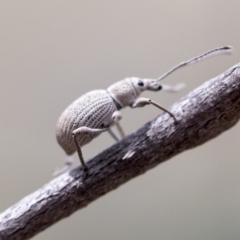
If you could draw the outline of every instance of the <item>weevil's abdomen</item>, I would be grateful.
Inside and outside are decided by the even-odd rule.
[[[82,126],[86,126],[95,129],[104,128],[112,123],[112,119],[111,119],[113,112],[117,110],[116,106],[112,98],[109,93],[105,90],[96,90],[88,93],[82,96],[76,100],[70,105],[66,109],[59,118],[56,129],[56,134],[57,140],[60,145],[68,155],[73,154],[76,150],[72,135],[72,132],[76,129]],[[82,146],[90,142],[93,138],[97,137],[101,133],[85,133],[77,138],[79,145]]]

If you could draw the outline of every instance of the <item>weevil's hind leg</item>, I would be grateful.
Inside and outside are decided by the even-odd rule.
[[[177,121],[173,113],[172,113],[166,109],[161,106],[157,103],[148,98],[142,98],[144,97],[140,98],[139,98],[131,104],[132,109],[133,108],[140,107],[144,107],[144,106],[152,104],[153,105],[157,107],[165,112],[166,112],[176,121]]]
[[[73,156],[70,156],[68,155],[64,166],[62,168],[58,169],[57,169],[53,172],[53,176],[57,176],[65,172],[70,169],[70,168],[72,165],[74,160]]]
[[[94,129],[84,126],[83,127],[79,127],[79,128],[74,130],[72,134],[75,145],[79,158],[80,161],[83,169],[85,171],[89,170],[88,169],[88,168],[83,158],[83,157],[82,153],[81,148],[77,140],[78,135],[79,136],[81,136],[82,133],[100,133],[108,130],[106,129],[108,128],[100,129]]]
[[[116,126],[120,134],[121,138],[121,139],[125,138],[125,134],[120,124],[119,125],[119,121],[122,119],[122,115],[120,111],[115,111],[112,116],[112,119]]]
[[[88,169],[83,158],[81,149],[77,141],[76,136],[77,135],[73,134],[74,144],[75,142],[75,147],[76,147],[80,162],[81,162],[82,167],[84,171],[87,171]]]

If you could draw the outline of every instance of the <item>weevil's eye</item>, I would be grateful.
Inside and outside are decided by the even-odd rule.
[[[144,86],[144,85],[143,81],[139,80],[138,83],[139,86]]]
[[[158,87],[158,90],[161,90],[162,88],[162,86],[160,84]]]

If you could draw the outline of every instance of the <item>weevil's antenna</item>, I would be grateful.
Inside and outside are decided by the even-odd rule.
[[[157,77],[157,81],[160,81],[165,78],[176,70],[184,66],[186,66],[203,60],[207,58],[215,55],[227,53],[231,53],[232,47],[230,46],[223,46],[225,47],[216,48],[204,53],[193,58],[187,61],[182,62],[169,70],[158,78]]]

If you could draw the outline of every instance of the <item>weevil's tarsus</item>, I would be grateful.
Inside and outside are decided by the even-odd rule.
[[[161,106],[157,103],[148,98],[142,98],[144,97],[140,98],[139,98],[132,104],[131,105],[132,108],[140,107],[144,107],[144,106],[152,104],[153,105],[167,113],[176,121],[177,121],[174,115],[169,111],[163,107]]]
[[[100,129],[94,129],[84,126],[83,126],[74,130],[72,134],[74,141],[76,149],[78,153],[78,154],[83,170],[86,171],[88,170],[88,168],[83,158],[83,157],[80,145],[79,145],[77,140],[78,136],[80,136],[85,133],[90,133],[88,134],[95,133],[100,133],[108,130],[108,128]]]
[[[191,64],[196,63],[203,60],[215,55],[223,54],[227,53],[231,53],[232,47],[230,46],[223,46],[225,47],[216,48],[192,58],[189,60],[182,62],[169,70],[158,78],[157,77],[157,81],[160,81],[165,78],[176,70],[180,68]]]

